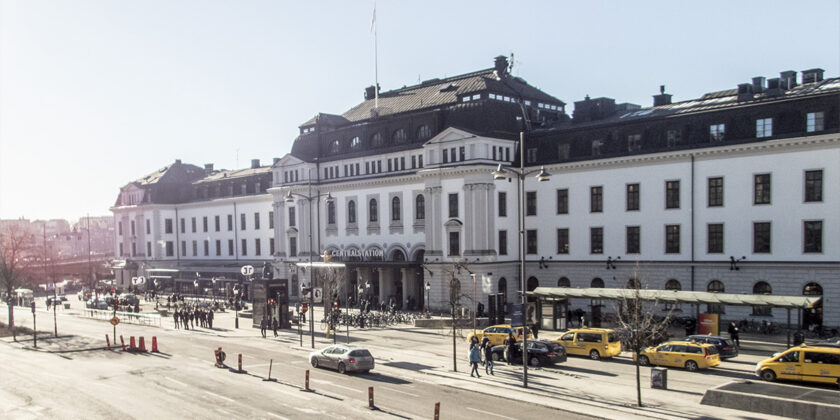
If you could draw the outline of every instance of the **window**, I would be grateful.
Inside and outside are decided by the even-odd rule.
[[[209,256],[209,240],[204,240],[203,243],[203,251],[204,251],[203,255],[205,256]]]
[[[640,226],[626,226],[626,254],[640,254]]]
[[[680,181],[677,180],[673,181],[666,181],[666,198],[665,209],[678,209],[680,206]]]
[[[770,222],[755,222],[753,225],[753,253],[771,253],[771,226]]]
[[[681,143],[681,130],[672,129],[667,131],[666,136],[666,146],[669,148],[673,148],[677,146]]]
[[[603,211],[603,198],[602,193],[604,187],[599,186],[595,187],[591,187],[590,202],[590,210],[592,213],[601,212]]]
[[[260,256],[261,254],[261,240],[258,238],[256,238],[255,241],[255,245],[254,252],[256,256]]]
[[[711,254],[714,253],[723,253],[724,247],[723,224],[717,223],[711,223],[707,225],[707,253]]]
[[[118,222],[118,235],[122,236],[123,232],[122,226],[122,222]],[[169,233],[168,231],[167,233]]]
[[[570,151],[570,144],[566,143],[562,144],[558,144],[558,159],[561,160],[565,160],[569,159]]]
[[[456,162],[457,158],[456,154],[456,150],[454,147],[448,150],[450,150],[450,158],[451,162]]]
[[[449,159],[448,161],[449,156],[447,155],[449,155],[446,149],[442,150],[442,163],[448,163]]]
[[[191,242],[192,248],[192,256],[197,256],[197,242],[198,241],[194,240]]]
[[[459,149],[459,160],[461,161],[465,161],[465,146],[460,146]]]
[[[498,195],[498,216],[501,217],[506,217],[507,215],[507,207],[506,192],[499,192]]]
[[[590,230],[590,250],[591,254],[603,254],[603,227],[591,227]]]
[[[221,240],[218,240],[218,238],[215,242],[215,255],[217,256],[221,256]]]
[[[720,142],[724,141],[725,137],[725,124],[719,123],[721,124],[714,124],[710,125],[709,129],[710,141],[713,142]]]
[[[382,146],[383,142],[382,137],[380,133],[376,133],[371,136],[371,144],[373,147],[377,147]]]
[[[822,253],[822,221],[804,221],[804,242],[803,251],[806,253]]]
[[[527,254],[537,254],[537,249],[538,245],[537,240],[537,230],[526,230],[526,240],[527,248],[526,250]]]
[[[326,203],[327,209],[327,224],[330,225],[334,225],[336,222],[335,201],[331,201]]]
[[[708,178],[707,183],[707,207],[718,207],[723,206],[723,177],[716,177],[714,178]]]
[[[186,241],[181,240],[181,255],[186,256],[187,254]]]
[[[245,213],[241,213],[240,216],[240,230],[246,230],[246,215]]]
[[[423,195],[421,193],[415,197],[415,220],[425,220],[425,200]]]
[[[165,244],[165,252],[167,257],[172,257],[174,254],[174,249],[173,242],[168,240]],[[122,254],[122,249],[121,252]]]
[[[228,231],[232,231],[233,229],[233,216],[229,214],[228,216],[227,214],[227,229]]]
[[[131,221],[130,222],[130,228],[131,236],[136,236],[135,221],[133,220]]]
[[[246,239],[242,239],[241,242],[241,250],[240,254],[243,256],[247,256],[248,255],[247,250],[247,241]]]
[[[569,228],[557,228],[557,254],[569,254]]]
[[[418,155],[418,166],[419,168],[423,168],[423,155]]]
[[[713,293],[724,293],[725,289],[724,285],[721,281],[717,280],[713,280],[708,283],[707,287],[707,291]],[[707,313],[711,313],[724,314],[724,305],[720,304],[707,304]]]
[[[821,202],[822,198],[823,170],[820,170],[805,171],[805,202]]]
[[[641,134],[635,134],[631,135],[628,135],[627,140],[627,150],[630,152],[637,151],[641,150]]]
[[[351,224],[355,224],[356,222],[356,205],[354,200],[350,200],[348,203],[348,223]]]
[[[269,255],[272,255],[272,257],[275,253],[275,245],[274,238],[269,238]]]
[[[755,138],[769,137],[773,135],[773,118],[762,118],[755,121]]]
[[[665,253],[671,254],[676,253],[680,253],[680,225],[666,225],[665,230]]]
[[[389,158],[387,161],[387,168],[389,172],[392,171],[393,171],[392,160]]]
[[[151,242],[147,242],[146,245],[146,256],[150,258],[152,257],[152,251]]]
[[[639,194],[639,183],[633,184],[626,184],[626,211],[637,211],[640,209]]]
[[[359,137],[355,135],[350,141],[350,149],[353,150],[359,149],[361,146],[361,142]]]
[[[124,256],[124,245],[123,243],[119,243],[119,256]]]
[[[813,132],[820,131],[824,130],[824,112],[812,112],[806,114],[806,132]]]
[[[507,231],[505,230],[500,230],[498,234],[499,251],[499,255],[508,255],[507,248],[508,248],[507,241]]]
[[[150,221],[151,220],[147,219],[145,221],[146,235],[151,234]]]
[[[401,219],[401,203],[399,197],[396,196],[392,198],[391,209],[391,220],[398,223]]]
[[[448,213],[450,218],[454,218],[458,217],[458,193],[450,193],[448,196],[448,208],[449,212]]]
[[[268,216],[268,221],[269,225],[268,227],[269,229],[273,229],[274,227],[274,213],[273,211],[269,211]]]
[[[568,189],[558,189],[556,194],[557,196],[557,214],[568,214],[569,210]]]
[[[537,199],[535,191],[527,191],[526,194],[526,216],[537,216]]]
[[[191,220],[191,231],[192,233],[196,233],[197,229],[196,217],[192,217]]]
[[[768,282],[760,281],[754,284],[753,290],[753,294],[762,295],[772,295],[772,288]],[[752,315],[757,316],[772,316],[772,306],[752,306]]]
[[[181,233],[185,233],[185,220],[186,219],[182,218],[180,220],[180,231]]]
[[[231,239],[229,239],[228,242],[228,254],[229,256],[233,256],[234,254],[234,241]]]
[[[259,212],[255,212],[254,215],[254,228],[255,230],[259,230],[260,228],[260,216]]]
[[[289,226],[292,227],[296,226],[296,219],[295,214],[296,212],[295,207],[291,207],[288,209],[289,217]]]
[[[570,280],[566,277],[560,277],[562,278],[558,279],[557,286],[558,287],[568,288],[571,287]]]
[[[538,149],[536,148],[528,148],[526,152],[526,161],[527,163],[531,163],[536,162]]]
[[[214,227],[216,232],[219,232],[220,230],[220,217],[221,216],[218,215],[214,216]]]
[[[165,232],[166,234],[170,234],[173,233],[172,219],[165,219]]]
[[[421,125],[417,130],[417,139],[420,140],[425,140],[430,138],[431,136],[431,129],[429,125]]]
[[[132,242],[131,245],[131,256],[136,256],[137,252],[136,251],[136,243]]]
[[[378,211],[377,200],[372,198],[369,202],[369,222],[378,222]]]
[[[758,174],[754,176],[754,204],[771,204],[771,178],[770,174]]]
[[[296,257],[297,255],[297,242],[296,237],[290,237],[289,240],[289,253],[290,257]]]
[[[456,256],[460,255],[460,232],[449,232],[449,251],[448,256]]]
[[[591,145],[592,155],[593,156],[599,156],[602,154],[602,150],[603,142],[602,140],[594,140]]]

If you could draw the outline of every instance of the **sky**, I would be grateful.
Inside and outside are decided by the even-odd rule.
[[[364,88],[374,83],[373,1],[53,0],[0,0],[0,218],[67,219],[109,214],[121,187],[178,159],[200,166],[214,162],[216,170],[242,168],[259,158],[264,165],[288,153],[302,123],[319,112],[340,114],[363,100]],[[778,77],[780,71],[823,68],[827,77],[840,77],[840,1],[823,1],[502,1],[379,0],[376,4],[379,84],[384,92],[429,79],[456,75],[492,67],[494,56],[515,54],[514,74],[570,105],[588,95],[649,106],[663,84],[676,102],[696,98],[707,92],[734,88],[755,76]]]

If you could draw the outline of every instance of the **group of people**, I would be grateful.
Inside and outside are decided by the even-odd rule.
[[[480,343],[477,337],[473,336],[470,341],[468,358],[471,365],[470,377],[480,377],[478,370],[479,363],[483,363],[485,370],[485,374],[494,375],[493,345],[487,335],[482,339]],[[516,345],[516,337],[510,332],[504,343],[505,358],[508,365],[511,365],[513,347]]]
[[[195,323],[198,323],[201,328],[213,328],[214,312],[212,309],[208,310],[201,308],[190,308],[185,306],[180,309],[176,309],[173,313],[175,328],[178,329],[183,326],[184,329],[195,329]]]
[[[267,327],[271,327],[273,330],[274,337],[278,337],[278,333],[279,323],[277,318],[273,317],[271,321],[268,321],[267,318],[263,317],[260,323],[260,328],[262,337],[266,339],[267,333]]]

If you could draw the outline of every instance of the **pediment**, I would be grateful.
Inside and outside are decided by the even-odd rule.
[[[446,143],[454,141],[463,140],[469,138],[475,138],[476,135],[465,130],[457,128],[452,127],[448,127],[426,142],[423,146],[441,143]]]
[[[304,161],[290,154],[286,154],[285,156],[279,159],[276,163],[272,165],[273,168],[286,167],[304,163]]]

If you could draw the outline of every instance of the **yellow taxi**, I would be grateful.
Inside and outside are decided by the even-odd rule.
[[[507,324],[502,324],[498,325],[490,326],[480,331],[476,331],[475,334],[471,332],[467,338],[468,341],[472,340],[474,334],[480,343],[484,337],[488,337],[492,346],[503,345],[506,338],[508,337],[509,333],[513,331],[515,337],[518,341],[523,339],[523,327],[518,327],[514,328]],[[533,339],[533,335],[530,330],[531,329],[525,328],[528,335],[528,340]]]
[[[767,381],[772,381],[776,379],[783,379],[827,383],[840,384],[840,345],[834,344],[820,344],[808,345],[804,344],[790,349],[759,362],[756,366],[755,371],[756,375]]]
[[[590,328],[570,329],[555,341],[561,344],[565,349],[567,354],[588,356],[594,360],[598,360],[604,357],[609,358],[621,354],[621,343],[617,334],[613,329]]]
[[[704,369],[716,366],[720,364],[720,359],[716,346],[709,344],[701,344],[694,342],[685,342],[675,341],[661,344],[657,346],[645,348],[639,356],[639,363],[644,366],[651,365],[677,367],[683,367],[690,371],[695,371],[699,369]]]

